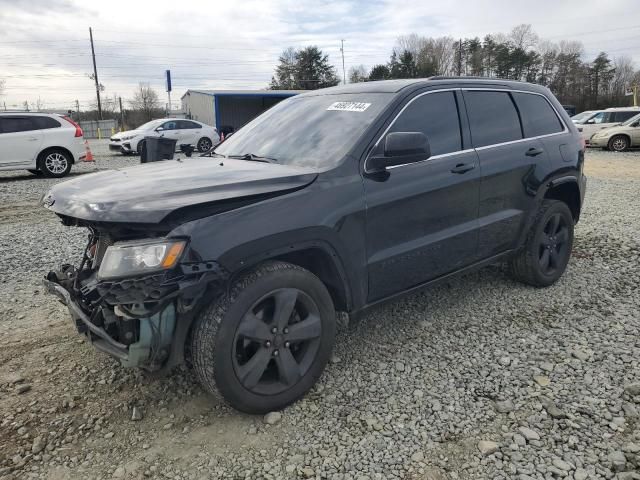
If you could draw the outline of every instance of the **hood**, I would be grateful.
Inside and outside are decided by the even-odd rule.
[[[121,139],[122,137],[129,136],[135,136],[144,133],[144,131],[142,130],[133,130],[129,131],[119,132],[111,136],[111,138]]]
[[[619,124],[617,125],[601,129],[595,132],[594,137],[595,135],[602,136],[610,136],[614,134],[623,133],[628,133],[630,127]]]
[[[60,215],[91,222],[120,222],[142,224],[159,224],[170,214],[183,209],[200,209],[202,217],[212,214],[217,204],[225,202],[235,204],[240,200],[260,199],[301,188],[313,182],[317,176],[315,169],[240,160],[205,157],[198,157],[189,159],[154,162],[132,167],[89,174],[55,185],[42,198],[42,205]]]

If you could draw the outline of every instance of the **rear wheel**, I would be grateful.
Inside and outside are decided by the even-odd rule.
[[[68,174],[71,169],[72,159],[68,153],[60,149],[49,149],[41,153],[38,162],[38,170],[42,172],[45,176],[55,178],[61,178]]]
[[[626,136],[620,135],[616,135],[609,140],[608,144],[608,148],[613,151],[621,152],[627,150],[629,147],[629,140]]]
[[[315,383],[324,369],[332,351],[335,337],[335,312],[331,298],[325,286],[315,275],[297,266],[282,262],[268,262],[245,275],[235,283],[229,293],[216,300],[198,320],[192,333],[191,356],[195,371],[202,385],[211,393],[220,393],[225,400],[236,409],[250,413],[263,413],[283,408],[304,395]]]
[[[209,150],[212,146],[212,142],[209,138],[205,137],[204,137],[199,140],[197,144],[197,148],[200,153],[203,153]]]
[[[548,286],[556,282],[565,271],[572,251],[574,228],[573,216],[567,205],[563,202],[555,200],[545,200],[542,205],[535,220],[524,247],[510,262],[510,269],[514,277],[521,282],[540,287]]]

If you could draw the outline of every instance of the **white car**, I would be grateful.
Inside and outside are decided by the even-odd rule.
[[[0,170],[14,170],[25,169],[34,174],[43,174],[49,177],[62,177],[68,174],[73,164],[86,158],[86,152],[82,128],[67,116],[52,114],[19,112],[21,113],[0,112]]]
[[[221,141],[216,128],[196,121],[183,119],[166,118],[150,121],[134,130],[117,133],[111,137],[109,146],[110,150],[116,151],[126,154],[136,153],[141,154],[145,136],[165,137],[176,140],[176,149],[180,150],[180,145],[192,145],[201,152],[205,152]]]
[[[584,139],[586,144],[589,145],[591,137],[597,132],[603,129],[617,125],[640,113],[640,107],[615,107],[602,110],[597,110],[590,113],[592,114],[576,118],[582,115],[582,113],[571,118],[573,122]]]

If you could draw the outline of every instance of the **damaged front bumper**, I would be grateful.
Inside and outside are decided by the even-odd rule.
[[[57,297],[68,309],[77,331],[85,336],[95,348],[114,357],[125,367],[139,367],[149,371],[156,371],[167,369],[184,361],[184,347],[188,332],[194,317],[203,304],[202,300],[218,295],[228,274],[215,261],[195,264],[180,265],[179,272],[169,272],[113,281],[98,281],[94,273],[78,279],[79,271],[69,265],[63,265],[57,270],[51,271],[43,281],[46,290]]]

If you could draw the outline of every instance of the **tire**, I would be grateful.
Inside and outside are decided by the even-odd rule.
[[[61,149],[54,149],[56,148],[43,151],[39,156],[38,163],[38,170],[42,172],[46,177],[53,178],[60,178],[66,176],[71,169],[73,161],[70,155],[65,151]]]
[[[28,172],[32,174],[37,176],[41,176],[42,174],[42,172],[40,170],[36,169],[29,169]]]
[[[574,230],[574,219],[568,206],[563,202],[555,200],[544,200],[540,209],[537,214],[524,246],[515,257],[510,260],[509,269],[514,278],[524,283],[538,287],[547,287],[556,282],[562,275],[566,269],[572,250]]]
[[[214,301],[196,320],[191,336],[191,357],[196,375],[203,387],[215,396],[219,395],[234,408],[247,413],[260,414],[284,408],[304,395],[317,381],[329,360],[335,339],[336,326],[334,304],[324,284],[314,275],[305,269],[288,263],[272,261],[263,264],[238,279],[225,294]]]
[[[621,152],[626,151],[629,147],[629,140],[627,136],[621,135],[615,135],[609,140],[608,145],[608,149],[612,151]]]
[[[213,144],[211,140],[207,137],[203,137],[199,139],[197,144],[197,148],[200,153],[203,153],[207,151],[211,148]]]
[[[142,151],[145,141],[146,140],[140,140],[137,145],[136,148],[137,155],[140,156],[142,155]]]

